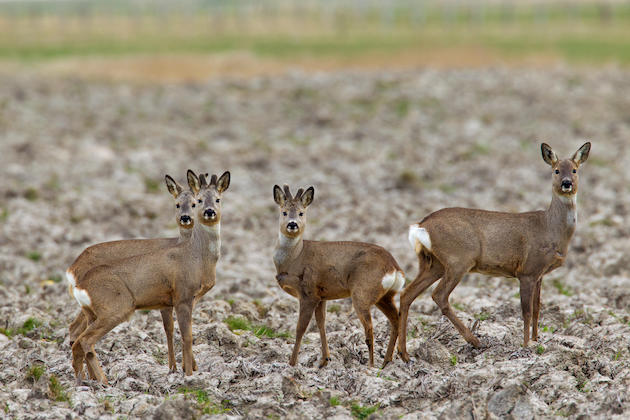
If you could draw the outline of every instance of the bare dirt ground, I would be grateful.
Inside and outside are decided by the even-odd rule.
[[[477,69],[315,74],[291,73],[280,76],[167,85],[112,83],[6,75],[0,81],[0,329],[0,413],[7,418],[198,418],[212,416],[284,418],[316,417],[443,418],[626,417],[630,411],[630,305],[629,215],[630,73],[619,70],[554,70]],[[587,138],[593,142],[590,158],[580,170],[579,221],[565,266],[544,278],[540,342],[524,349],[517,280],[468,275],[454,291],[450,300],[465,323],[479,322],[476,331],[485,347],[473,350],[441,314],[428,292],[416,299],[410,315],[408,348],[414,360],[407,365],[398,358],[384,369],[368,368],[364,332],[347,299],[329,303],[327,329],[333,362],[319,370],[319,334],[311,324],[296,367],[289,367],[298,302],[276,286],[271,255],[277,235],[277,210],[272,198],[272,184],[315,185],[315,200],[310,209],[306,238],[326,240],[357,240],[378,243],[392,252],[411,280],[417,275],[417,264],[407,241],[407,225],[444,206],[467,206],[509,211],[541,210],[551,201],[550,168],[540,159],[539,142],[548,141],[561,156],[571,155]],[[97,351],[111,384],[75,387],[66,327],[79,310],[68,294],[63,273],[85,246],[106,240],[176,235],[171,199],[161,181],[166,172],[182,180],[187,168],[217,173],[230,169],[233,183],[224,195],[222,231],[223,250],[215,286],[194,309],[194,350],[199,369],[192,377],[168,373],[165,338],[158,311],[139,312],[100,340]],[[387,318],[374,309],[377,365],[381,363],[388,337]],[[177,358],[181,367],[181,345],[176,334]]]

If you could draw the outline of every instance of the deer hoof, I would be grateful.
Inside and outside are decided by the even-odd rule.
[[[405,363],[409,363],[410,362],[410,358],[407,352],[398,352],[399,356]]]

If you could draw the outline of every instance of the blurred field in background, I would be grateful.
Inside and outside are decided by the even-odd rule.
[[[400,68],[422,66],[546,65],[561,62],[592,66],[614,63],[626,66],[630,61],[630,1],[600,1],[552,2],[515,0],[389,1],[363,0],[232,0],[136,1],[26,0],[22,1],[0,1],[0,61],[5,69],[32,67],[89,75],[128,78],[141,75],[143,79],[193,79],[216,74],[241,75],[274,73],[293,66],[316,70],[349,67]]]

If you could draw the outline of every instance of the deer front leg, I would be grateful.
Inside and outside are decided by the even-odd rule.
[[[480,347],[480,341],[462,322],[455,314],[451,308],[448,300],[451,292],[457,286],[463,275],[469,270],[456,270],[447,268],[444,276],[432,294],[432,298],[440,308],[442,312],[451,322],[468,343],[472,344],[475,347]]]
[[[192,375],[193,369],[192,342],[192,302],[185,302],[183,303],[179,303],[175,308],[179,327],[183,345],[183,354],[182,359],[183,369],[186,376]]]
[[[541,293],[541,289],[542,277],[536,281],[535,289],[534,287],[533,304],[532,329],[532,340],[537,342],[538,336],[538,324],[541,305],[540,295]]]
[[[299,350],[302,338],[311,319],[315,308],[318,302],[309,298],[302,298],[299,303],[299,316],[296,331],[296,339],[291,357],[288,365],[295,366],[296,364]]]
[[[168,356],[169,372],[172,373],[176,371],[176,362],[174,353],[173,332],[174,327],[173,314],[173,307],[161,309],[162,320],[166,336],[167,342],[168,352]]]
[[[523,330],[524,334],[523,346],[527,348],[529,341],[530,327],[530,323],[532,319],[532,310],[535,288],[537,279],[532,277],[524,277],[520,278],[520,293],[522,313],[524,324]]]
[[[319,368],[321,368],[327,365],[328,361],[330,361],[330,354],[327,342],[326,334],[325,329],[326,307],[326,300],[321,300],[318,304],[315,310],[315,315],[316,321],[320,334],[320,338],[322,350],[322,359],[320,363]]]

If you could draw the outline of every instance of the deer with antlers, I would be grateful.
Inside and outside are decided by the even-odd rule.
[[[279,239],[273,258],[277,271],[277,280],[282,290],[299,299],[299,316],[296,329],[296,338],[289,364],[295,366],[301,341],[314,312],[320,335],[322,356],[321,368],[331,359],[325,332],[326,301],[350,297],[356,313],[364,328],[369,355],[369,367],[374,366],[373,343],[373,329],[370,310],[374,304],[385,314],[391,325],[389,343],[383,365],[391,361],[396,341],[398,328],[398,312],[393,298],[404,285],[405,278],[401,269],[391,254],[380,246],[358,242],[328,242],[303,240],[303,236],[306,225],[306,209],[314,199],[314,188],[299,189],[293,198],[287,185],[282,189],[276,184],[273,189],[273,197],[280,209],[279,224]]]
[[[398,350],[404,361],[410,360],[406,348],[407,321],[409,308],[415,298],[437,280],[441,279],[431,296],[443,313],[453,324],[466,341],[476,347],[480,347],[480,342],[455,314],[448,303],[449,295],[467,272],[475,272],[490,275],[518,278],[520,283],[520,295],[522,315],[524,322],[524,346],[528,346],[530,329],[532,325],[532,340],[537,341],[542,276],[561,266],[566,258],[568,247],[576,227],[577,215],[578,168],[587,160],[591,145],[589,141],[577,150],[571,158],[561,160],[546,142],[541,145],[542,159],[552,167],[552,200],[547,210],[521,213],[510,213],[462,208],[447,208],[435,212],[409,228],[409,240],[419,259],[420,270],[415,280],[405,288],[400,297],[400,325]]]
[[[99,339],[115,326],[128,319],[136,309],[175,309],[183,343],[183,365],[186,375],[191,375],[194,364],[192,352],[192,310],[195,302],[214,286],[216,264],[219,257],[220,243],[220,196],[229,187],[230,175],[227,171],[219,178],[213,175],[209,184],[202,174],[194,184],[196,192],[186,191],[170,177],[166,178],[167,187],[176,200],[180,223],[193,230],[188,238],[182,238],[175,244],[146,253],[116,260],[92,268],[79,277],[69,277],[71,291],[88,321],[85,329],[80,333],[72,346],[73,366],[78,382],[82,380],[84,360],[92,378],[107,384],[107,380],[95,355],[94,346]],[[195,213],[190,209],[200,204]]]

